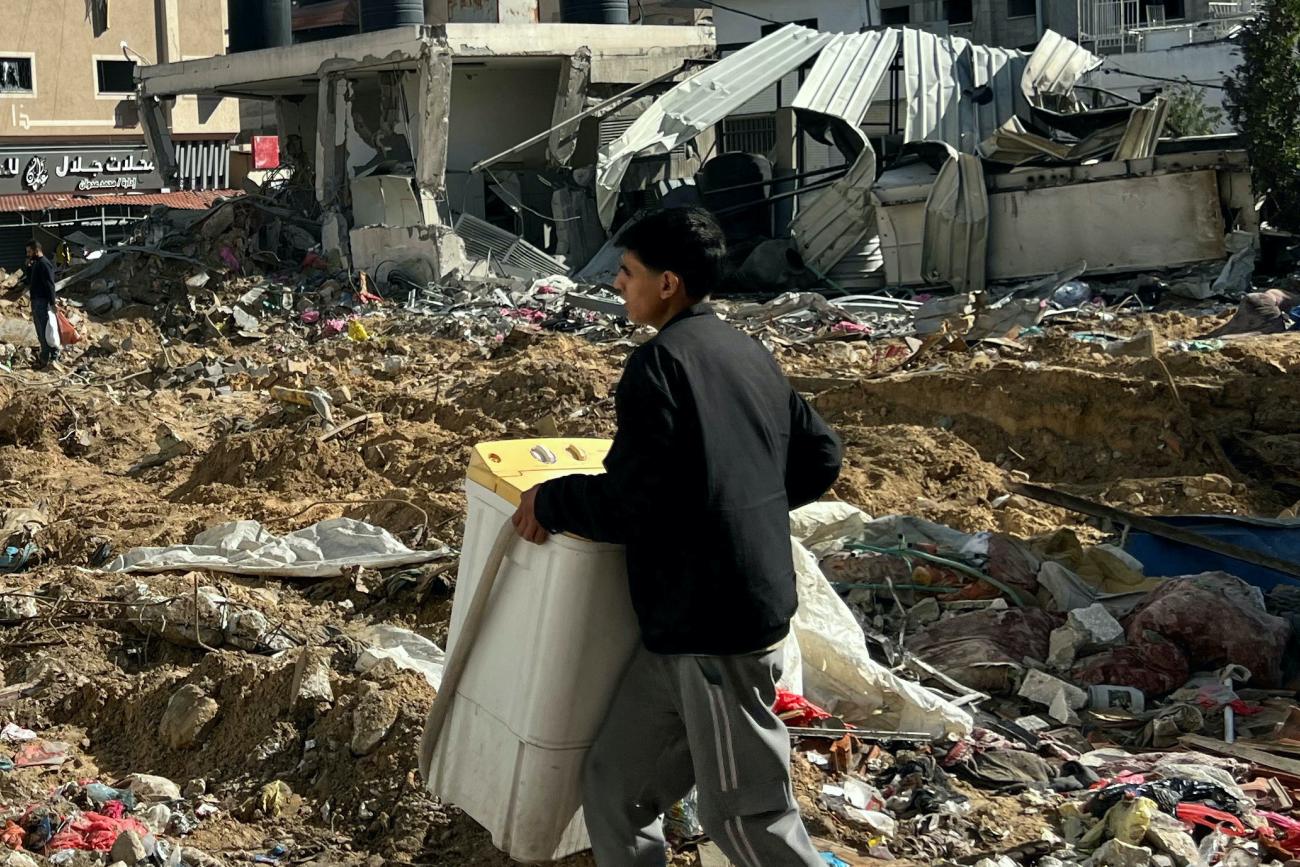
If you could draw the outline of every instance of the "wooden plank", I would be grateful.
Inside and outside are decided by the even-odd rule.
[[[1230,744],[1223,741],[1198,735],[1186,735],[1179,738],[1179,743],[1191,748],[1240,759],[1260,768],[1277,771],[1292,776],[1300,776],[1300,760],[1290,759],[1272,754],[1243,744]]]
[[[1300,582],[1300,564],[1280,559],[1229,543],[1209,538],[1185,529],[1169,525],[1149,517],[1138,515],[1080,497],[1041,486],[1012,482],[1007,487],[1011,492],[1069,510],[1129,526],[1156,536],[1282,573],[1291,580]]]

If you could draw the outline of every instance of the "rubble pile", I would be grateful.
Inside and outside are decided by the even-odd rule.
[[[507,864],[472,820],[427,795],[416,772],[420,729],[439,682],[466,505],[461,485],[470,446],[490,439],[611,434],[614,386],[627,353],[645,337],[626,323],[609,288],[555,275],[460,275],[427,283],[397,269],[371,276],[321,260],[307,212],[277,199],[248,195],[191,218],[158,212],[130,245],[97,254],[69,274],[63,291],[82,337],[56,371],[28,372],[26,303],[0,299],[0,530],[0,781],[5,782],[1,864]],[[1292,576],[1177,545],[1134,524],[1145,516],[1205,515],[1282,553],[1300,501],[1295,475],[1300,409],[1280,400],[1300,370],[1300,345],[1291,332],[1233,335],[1234,307],[1221,299],[1189,301],[1140,280],[1061,278],[972,294],[844,295],[831,290],[720,299],[719,311],[768,347],[846,441],[846,466],[827,507],[794,517],[802,608],[794,632],[809,678],[782,693],[801,812],[830,863],[954,862],[981,867],[1260,865],[1300,857],[1297,672],[1300,596]],[[711,862],[689,799],[670,816],[677,865]]]

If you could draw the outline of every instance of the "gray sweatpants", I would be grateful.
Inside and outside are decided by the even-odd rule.
[[[824,867],[806,832],[793,797],[789,768],[790,746],[785,726],[771,710],[780,673],[780,651],[740,656],[662,656],[639,649],[625,676],[584,766],[584,815],[599,867],[661,867],[667,863],[661,815],[695,786],[698,792],[700,820],[705,830],[736,867]]]

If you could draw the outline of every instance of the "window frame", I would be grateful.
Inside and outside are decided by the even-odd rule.
[[[128,91],[105,91],[101,89],[100,68],[100,63],[126,63],[132,65],[132,79],[134,83],[134,70],[137,65],[136,62],[125,58],[120,55],[92,55],[91,69],[93,86],[96,100],[104,100],[119,101],[124,98],[134,96],[136,92],[133,85],[132,89]]]
[[[12,51],[5,51],[0,56],[0,60],[26,60],[28,64],[31,82],[31,88],[27,90],[0,90],[0,98],[17,99],[35,99],[38,94],[38,87],[36,57],[34,52]]]

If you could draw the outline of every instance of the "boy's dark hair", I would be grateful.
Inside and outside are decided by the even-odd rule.
[[[36,253],[43,254],[42,244],[38,241],[33,239],[28,241],[26,245],[27,249]]]
[[[719,285],[724,273],[726,250],[724,233],[713,216],[704,209],[692,207],[666,209],[650,213],[626,228],[616,240],[619,246],[631,252],[649,268],[659,271],[672,271],[682,279],[687,296],[697,300],[705,298]]]

